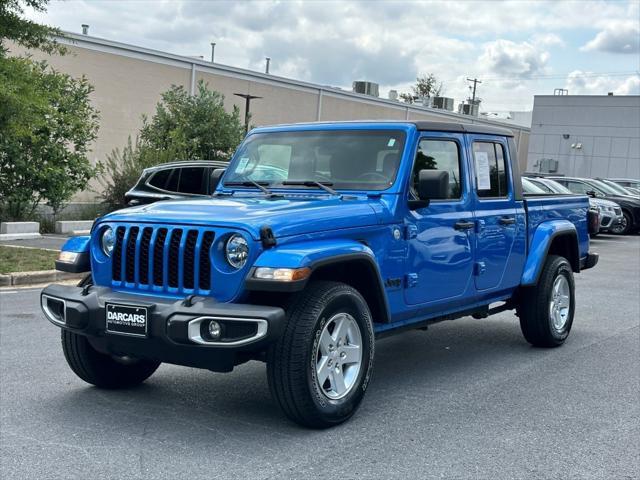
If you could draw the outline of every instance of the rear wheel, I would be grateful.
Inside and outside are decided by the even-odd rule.
[[[521,292],[518,308],[521,330],[526,340],[534,346],[543,347],[555,347],[563,344],[570,332],[573,321],[575,309],[574,280],[571,266],[565,257],[550,255],[546,261],[536,286],[524,288]]]
[[[342,423],[354,414],[364,396],[373,369],[374,337],[371,316],[367,304],[357,290],[341,282],[312,282],[287,308],[288,321],[282,336],[270,349],[267,356],[267,370],[270,390],[285,414],[296,423],[313,428],[325,428]]]
[[[115,357],[101,353],[93,348],[86,337],[63,329],[61,333],[62,348],[68,364],[77,376],[86,382],[102,388],[114,389],[131,387],[141,383],[154,373],[159,366],[160,362],[123,357]]]

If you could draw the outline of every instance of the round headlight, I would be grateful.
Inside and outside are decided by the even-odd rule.
[[[227,240],[225,248],[226,259],[230,265],[237,269],[241,268],[247,263],[249,252],[249,246],[246,240],[240,235],[234,234]]]
[[[108,226],[101,234],[100,242],[101,248],[103,252],[106,256],[110,257],[113,251],[115,243],[115,235],[113,229]]]

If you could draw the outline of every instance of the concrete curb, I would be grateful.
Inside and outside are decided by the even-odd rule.
[[[8,286],[29,285],[68,280],[80,279],[84,277],[87,273],[70,273],[53,270],[47,270],[45,271],[17,272],[4,275],[0,275],[0,286]]]

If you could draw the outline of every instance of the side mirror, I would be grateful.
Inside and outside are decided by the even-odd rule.
[[[598,196],[597,195],[595,191],[593,190],[589,190],[591,191],[587,191],[586,194],[587,195],[590,197],[594,198]]]
[[[448,171],[440,170],[420,170],[418,179],[417,192],[419,199],[410,201],[410,208],[414,209],[427,207],[430,200],[446,199],[449,195],[449,175]]]
[[[212,171],[210,178],[210,193],[213,193],[217,187],[218,183],[219,183],[221,178],[225,171],[225,169],[223,168],[217,168]]]

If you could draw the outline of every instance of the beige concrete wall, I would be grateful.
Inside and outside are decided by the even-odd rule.
[[[405,119],[405,110],[401,108],[395,108],[391,106],[383,105],[377,105],[372,102],[360,101],[356,99],[345,98],[341,98],[328,94],[323,94],[322,103],[321,120],[401,120]]]

